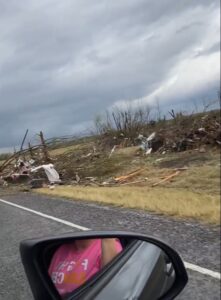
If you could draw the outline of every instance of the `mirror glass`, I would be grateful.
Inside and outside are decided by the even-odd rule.
[[[96,292],[96,299],[105,299],[105,295],[111,293],[117,299],[123,299],[127,295],[133,296],[132,299],[136,299],[144,290],[154,299],[158,299],[172,287],[175,279],[175,273],[172,265],[166,254],[158,247],[150,243],[142,241],[120,237],[116,238],[74,239],[70,242],[57,245],[53,245],[47,250],[45,255],[48,267],[48,273],[54,285],[62,299],[71,299],[76,293],[82,285],[94,279],[94,285],[103,277],[95,276],[103,273],[104,267],[109,272],[114,272],[109,281],[105,283],[103,288],[98,295]],[[114,266],[118,265],[118,271],[116,272]],[[84,294],[88,292],[85,284]]]
[[[48,270],[49,275],[56,288],[61,296],[63,296],[73,291],[79,287],[87,281],[115,258],[123,249],[122,245],[119,239],[111,238],[113,239],[92,239],[74,240],[73,242],[60,245],[53,250],[55,250],[51,258]]]

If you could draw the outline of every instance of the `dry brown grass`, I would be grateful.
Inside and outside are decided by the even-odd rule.
[[[194,166],[190,168],[178,177],[170,185],[171,188],[180,188],[190,190],[196,192],[204,193],[212,195],[216,195],[219,196],[220,194],[220,166],[221,165],[218,164],[214,165],[210,165]]]
[[[75,199],[84,200],[132,208],[142,209],[153,212],[183,218],[193,218],[207,223],[220,224],[220,154],[216,151],[208,151],[202,154],[196,151],[189,151],[181,153],[173,153],[163,156],[159,154],[153,154],[149,156],[137,156],[137,147],[128,147],[130,148],[117,149],[109,159],[108,155],[102,155],[94,160],[90,158],[72,161],[70,170],[74,173],[78,171],[81,178],[88,176],[96,176],[100,182],[109,178],[124,175],[133,171],[139,168],[145,168],[143,172],[130,181],[138,181],[146,178],[145,182],[132,186],[107,187],[63,186],[56,187],[55,190],[43,189],[39,189],[37,192],[55,196],[66,197],[70,199]],[[55,150],[53,153],[57,155],[65,153],[64,157],[68,157],[73,154],[79,158],[82,154],[87,154],[92,147],[88,145],[81,144]],[[182,172],[171,180],[163,183],[153,188],[152,185],[159,181],[164,177],[174,173],[174,168],[188,166],[187,170]],[[64,159],[62,165],[64,169],[66,168]],[[68,166],[71,164],[67,161]]]
[[[51,156],[55,156],[70,152],[70,151],[74,151],[79,149],[79,145],[70,145],[72,146],[63,147],[51,150],[50,149],[50,154]]]
[[[54,191],[46,188],[37,190],[37,192],[49,195],[56,196],[66,197],[70,199],[75,199],[92,201],[126,207],[129,208],[135,208],[147,210],[153,212],[184,218],[193,218],[208,223],[220,224],[220,200],[218,195],[210,195],[203,193],[198,193],[184,189],[175,189],[161,188],[133,187],[123,186],[125,187],[87,187],[57,186]]]

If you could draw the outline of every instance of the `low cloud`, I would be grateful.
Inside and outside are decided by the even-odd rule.
[[[129,102],[134,103],[138,100],[151,105],[158,101],[164,106],[176,105],[182,107],[184,101],[206,99],[214,96],[219,86],[220,40],[219,2],[214,0],[178,1],[167,0],[163,2],[151,0],[107,1],[69,1],[36,1],[32,0],[8,1],[0,0],[0,139],[0,147],[18,145],[27,127],[31,139],[37,131],[43,130],[47,136],[73,134],[88,128],[95,116],[114,105]]]

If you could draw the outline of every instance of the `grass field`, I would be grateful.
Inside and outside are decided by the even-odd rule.
[[[207,223],[220,224],[220,152],[215,149],[208,148],[202,153],[195,149],[182,152],[171,152],[164,155],[156,153],[146,156],[139,153],[138,147],[117,148],[110,158],[110,150],[98,150],[93,156],[93,152],[96,145],[93,139],[89,139],[76,143],[63,145],[59,148],[50,150],[50,154],[54,160],[55,167],[57,171],[62,173],[65,179],[66,185],[62,186],[58,186],[53,190],[46,188],[39,189],[37,192],[72,199],[77,199],[126,207],[142,209],[159,214],[163,214],[181,218],[191,218],[202,221]],[[127,181],[125,186],[122,185],[110,187],[93,186],[85,186],[84,181],[85,177],[95,177],[97,184],[129,173],[141,168],[141,173]],[[154,187],[153,185],[159,182],[163,178],[172,174],[179,168],[185,168],[178,175],[169,180]],[[76,177],[77,172],[82,180],[78,186],[73,182]],[[140,183],[133,183],[133,181],[143,181]]]
[[[164,214],[181,218],[193,218],[207,223],[220,224],[220,154],[217,152],[209,152],[205,154],[193,153],[177,153],[166,156],[162,158],[154,155],[142,159],[136,158],[133,163],[129,163],[129,156],[134,154],[134,149],[121,150],[112,157],[112,165],[115,159],[118,164],[120,163],[121,168],[116,169],[112,176],[121,175],[139,167],[144,167],[144,171],[133,180],[145,179],[145,181],[139,184],[135,184],[124,186],[104,187],[74,186],[58,186],[53,190],[46,188],[39,189],[37,192],[50,195],[64,197],[71,199],[76,199],[116,205],[125,207],[142,209],[160,214]],[[183,171],[171,180],[154,187],[153,184],[160,181],[164,177],[173,173],[175,168],[187,166],[187,170]]]
[[[220,199],[218,195],[210,195],[203,193],[198,193],[183,189],[173,188],[175,189],[167,188],[128,187],[87,187],[59,186],[52,190],[46,188],[37,190],[40,193],[56,196],[66,197],[70,199],[75,199],[99,202],[100,203],[111,204],[131,208],[136,208],[167,215],[185,218],[193,218],[208,223],[220,224]]]

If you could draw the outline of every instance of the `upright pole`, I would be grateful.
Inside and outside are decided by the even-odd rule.
[[[44,132],[40,131],[40,137],[43,151],[45,159],[45,161],[50,162],[51,160],[48,153],[47,146],[45,142],[44,135],[43,137],[43,133]]]

